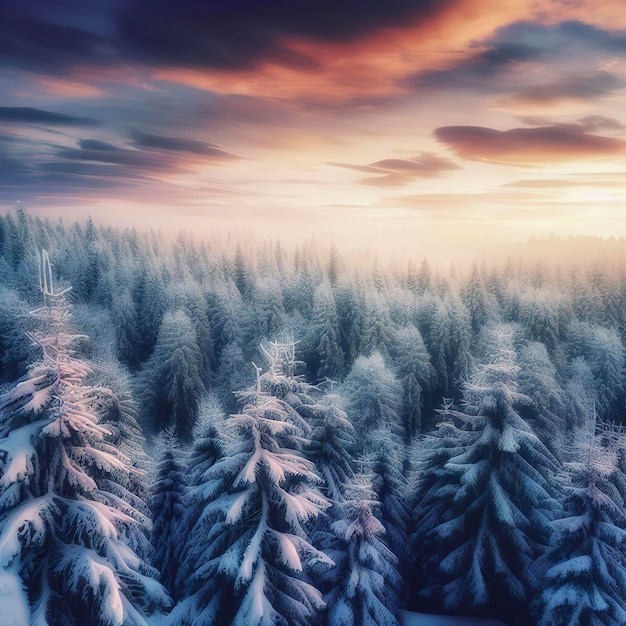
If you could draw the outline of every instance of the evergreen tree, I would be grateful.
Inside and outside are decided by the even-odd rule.
[[[411,523],[411,512],[406,502],[407,483],[403,473],[403,467],[405,460],[404,447],[400,438],[392,432],[391,427],[387,425],[378,428],[369,434],[366,450],[367,466],[372,475],[372,489],[380,505],[380,518],[384,526],[386,543],[400,562],[405,560],[408,541],[408,535]]]
[[[398,626],[398,592],[401,582],[397,568],[397,559],[384,543],[385,528],[374,513],[378,504],[363,476],[359,476],[357,481],[347,486],[347,498],[340,506],[341,517],[332,523],[329,529],[321,532],[320,546],[335,564],[329,569],[325,564],[317,565],[325,600],[328,607],[327,624],[331,626]]]
[[[154,578],[155,571],[139,558],[122,540],[130,534],[128,527],[137,524],[135,517],[119,509],[120,498],[107,486],[126,482],[130,470],[127,458],[105,441],[110,432],[99,420],[93,408],[98,391],[83,383],[91,368],[76,356],[75,347],[84,336],[72,334],[68,325],[70,310],[64,291],[54,292],[47,253],[43,250],[39,285],[44,295],[44,306],[31,314],[38,320],[39,329],[29,335],[42,351],[42,359],[31,367],[28,374],[0,399],[0,567],[28,596],[31,624],[145,625],[148,614],[169,604],[167,594]]]
[[[314,464],[323,480],[323,489],[325,494],[331,502],[340,502],[344,499],[344,488],[354,477],[353,459],[352,455],[355,448],[355,438],[354,429],[347,416],[337,405],[335,399],[331,396],[327,396],[322,403],[312,407],[304,407],[302,411],[312,425],[312,432],[307,452],[307,456]],[[306,415],[309,408],[310,414]]]
[[[155,453],[156,462],[151,497],[148,502],[153,522],[151,540],[154,551],[153,564],[161,573],[161,581],[173,598],[177,598],[176,577],[180,565],[181,541],[182,521],[185,510],[184,499],[186,484],[185,472],[186,464],[175,434],[169,430],[165,430],[156,438]]]
[[[379,426],[386,424],[391,426],[396,431],[399,427],[400,421],[398,413],[400,408],[400,399],[402,395],[402,388],[392,371],[388,369],[380,353],[376,352],[368,357],[362,356],[358,358],[340,388],[339,393],[344,400],[346,412],[354,426],[360,445],[364,444],[367,433]]]
[[[183,441],[188,440],[199,409],[200,400],[205,388],[200,376],[201,355],[197,343],[196,334],[189,316],[181,310],[165,313],[153,354],[143,368],[142,393],[147,402],[146,413],[152,416],[154,422],[164,428],[175,428]]]
[[[308,542],[306,521],[316,518],[328,504],[315,485],[319,482],[312,465],[299,453],[297,443],[300,436],[299,420],[293,421],[294,411],[285,401],[261,389],[261,379],[259,375],[256,387],[240,394],[242,409],[227,420],[227,427],[238,435],[223,457],[206,472],[206,479],[199,491],[208,503],[189,537],[188,566],[193,573],[188,582],[186,600],[176,609],[175,617],[179,623],[243,626],[302,625],[318,623],[318,613],[324,606],[321,595],[308,579],[311,559],[328,559]]]
[[[532,605],[540,626],[616,626],[626,623],[626,599],[623,591],[626,586],[626,503],[615,482],[624,482],[625,478],[620,469],[617,446],[608,441],[605,433],[594,433],[595,424],[591,423],[590,428],[579,430],[569,451],[569,461],[563,465],[567,479],[567,495],[564,505],[564,516],[552,522],[554,533],[550,549],[540,563],[544,573],[540,592]]]
[[[344,359],[343,351],[339,343],[340,338],[339,321],[332,291],[329,283],[322,283],[315,292],[311,333],[313,338],[312,342],[315,346],[312,357],[308,360],[315,373],[315,378],[320,381],[326,379],[337,380],[341,378],[343,373]]]
[[[425,595],[433,599],[439,598],[447,610],[506,617],[514,613],[521,620],[528,607],[528,590],[534,581],[528,578],[529,567],[550,537],[549,518],[558,506],[553,497],[553,477],[557,462],[520,416],[516,407],[530,400],[518,392],[519,368],[512,345],[512,334],[509,327],[497,326],[492,331],[492,362],[479,366],[469,382],[464,385],[465,410],[447,413],[461,425],[447,424],[441,429],[444,466],[440,468],[436,493],[417,503],[417,517],[423,529],[425,519],[433,524],[426,536],[432,540],[430,558],[437,566]]]
[[[189,453],[186,473],[189,486],[183,501],[185,509],[181,526],[178,535],[180,559],[178,571],[176,577],[179,588],[183,589],[188,578],[195,573],[193,569],[189,569],[187,555],[191,547],[188,541],[189,535],[200,519],[205,506],[211,501],[206,501],[204,485],[208,478],[209,471],[217,461],[224,457],[225,449],[224,437],[222,431],[225,417],[217,400],[213,395],[203,399],[198,420],[193,429],[193,444]]]
[[[420,431],[422,415],[422,410],[424,403],[423,394],[432,390],[436,377],[436,373],[430,361],[430,357],[418,329],[411,324],[397,330],[394,334],[392,351],[397,375],[403,389],[403,397],[402,412],[405,435],[409,438],[413,437]]]

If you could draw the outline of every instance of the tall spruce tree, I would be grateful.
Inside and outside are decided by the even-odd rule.
[[[156,439],[156,460],[152,490],[152,494],[148,503],[150,508],[153,522],[151,540],[154,551],[153,564],[161,573],[160,580],[173,598],[177,597],[176,583],[178,570],[180,566],[182,520],[185,512],[184,497],[187,484],[185,471],[186,465],[183,452],[180,450],[178,440],[174,432],[166,429]]]
[[[512,333],[509,327],[502,325],[491,329],[491,362],[478,366],[469,382],[464,385],[464,411],[448,411],[448,417],[457,421],[439,428],[445,464],[438,469],[439,478],[430,488],[437,491],[417,502],[416,516],[423,531],[425,519],[433,525],[425,536],[431,540],[430,563],[437,565],[424,594],[448,610],[509,618],[513,612],[521,620],[528,609],[529,590],[535,582],[529,578],[530,566],[550,539],[550,517],[559,506],[554,498],[553,476],[557,468],[556,460],[520,416],[516,407],[530,400],[518,392],[517,376],[519,372],[512,344]]]
[[[242,409],[226,421],[227,428],[237,436],[223,457],[205,473],[205,482],[199,490],[207,503],[188,540],[187,567],[195,573],[188,580],[185,600],[176,608],[175,617],[180,624],[207,624],[241,626],[309,625],[318,623],[318,613],[324,606],[321,594],[311,583],[308,575],[311,560],[327,558],[309,543],[306,522],[315,518],[329,505],[317,487],[319,480],[312,464],[303,457],[298,448],[301,438],[300,417],[285,400],[263,389],[260,373],[255,388],[239,394]],[[280,385],[273,388],[276,394],[286,390]],[[270,363],[270,370],[278,370],[279,363]]]
[[[378,504],[366,476],[360,475],[346,486],[346,499],[338,508],[338,519],[332,523],[328,529],[319,531],[319,545],[335,564],[329,568],[324,562],[316,565],[317,573],[328,609],[326,623],[330,626],[398,626],[398,596],[401,580],[397,568],[397,559],[384,543],[385,528],[374,513]]]
[[[91,368],[76,356],[76,346],[83,336],[72,334],[69,328],[70,308],[65,296],[68,290],[54,291],[47,253],[43,251],[41,257],[40,285],[45,305],[31,313],[40,327],[28,336],[41,348],[42,357],[16,385],[0,399],[0,569],[14,580],[17,588],[24,589],[28,599],[30,623],[38,625],[145,625],[150,613],[169,604],[167,593],[154,578],[155,571],[138,557],[122,540],[131,533],[120,529],[138,524],[136,518],[119,509],[120,499],[110,485],[124,483],[130,471],[129,459],[105,441],[111,431],[100,422],[93,406],[99,391],[83,383]]]
[[[589,422],[589,427],[577,431],[567,453],[568,460],[564,465],[567,493],[564,504],[564,515],[552,522],[554,533],[550,548],[539,564],[543,574],[539,593],[532,605],[539,626],[616,626],[626,623],[626,599],[623,592],[626,587],[626,502],[619,486],[623,486],[626,478],[620,468],[619,453],[625,443],[622,433],[615,442],[608,431],[597,430],[595,420]]]

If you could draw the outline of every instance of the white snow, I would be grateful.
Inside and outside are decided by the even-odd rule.
[[[10,568],[8,569],[0,569],[0,626],[25,626],[29,624],[30,612],[28,601],[20,579]]]

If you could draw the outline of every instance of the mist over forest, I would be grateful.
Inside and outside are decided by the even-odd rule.
[[[336,246],[232,238],[210,244],[184,233],[171,240],[158,233],[102,227],[92,220],[71,223],[44,221],[18,209],[0,217],[0,597],[12,597],[13,624],[329,625],[398,625],[399,610],[496,618],[514,625],[626,624],[626,464],[625,443],[626,247],[623,240],[545,239],[514,248],[504,261],[437,268],[418,255],[405,265],[355,261]]]

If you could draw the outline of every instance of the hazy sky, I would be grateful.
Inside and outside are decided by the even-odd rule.
[[[0,204],[7,210],[19,199],[33,214],[74,217],[89,214],[108,223],[190,229],[198,233],[233,228],[285,238],[331,235],[343,246],[432,254],[471,242],[472,249],[549,234],[626,235],[626,13],[622,0],[565,1],[471,0],[1,0],[0,19]]]

